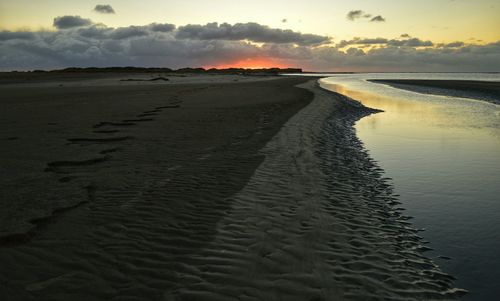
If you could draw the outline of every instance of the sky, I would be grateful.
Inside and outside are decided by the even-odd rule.
[[[112,0],[101,2],[78,0],[0,0],[0,70],[54,69],[75,66],[99,66],[202,67],[297,67],[312,71],[500,71],[500,2],[496,0],[310,0],[254,0],[250,1],[220,0]]]

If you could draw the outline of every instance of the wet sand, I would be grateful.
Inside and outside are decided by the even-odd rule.
[[[1,198],[0,295],[12,300],[358,300],[454,299],[464,293],[454,288],[452,277],[443,273],[422,254],[426,247],[400,210],[390,183],[356,137],[352,125],[359,118],[376,112],[340,95],[321,90],[310,78],[257,78],[243,83],[235,82],[233,76],[213,82],[202,79],[189,83],[106,85],[74,84],[68,87],[52,83],[9,84],[0,87],[2,95],[1,127],[2,163]]]
[[[369,80],[372,82],[386,84],[391,86],[416,92],[440,95],[445,95],[469,98],[474,98],[488,101],[496,104],[500,104],[500,82],[486,81],[458,80],[428,80],[386,79],[380,80]]]

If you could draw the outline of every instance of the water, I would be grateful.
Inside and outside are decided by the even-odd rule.
[[[463,98],[420,94],[366,81],[368,79],[454,79],[500,81],[500,74],[408,74],[363,74],[335,75],[321,80],[322,86],[361,101],[364,105],[386,111],[362,119],[356,123],[357,134],[373,157],[393,180],[395,188],[409,215],[414,217],[413,224],[418,228],[425,228],[423,235],[434,250],[428,253],[443,270],[458,278],[457,286],[470,290],[467,300],[493,300],[500,295],[500,207],[500,106],[482,101]],[[439,256],[450,257],[449,261]]]

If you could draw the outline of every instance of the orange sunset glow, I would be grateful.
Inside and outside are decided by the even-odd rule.
[[[269,58],[244,58],[246,59],[236,60],[236,61],[213,65],[204,66],[205,69],[215,68],[219,69],[234,68],[255,69],[272,68],[286,68],[290,66],[282,63],[277,60]]]

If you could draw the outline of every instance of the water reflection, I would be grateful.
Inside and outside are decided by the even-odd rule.
[[[406,118],[405,122],[400,124],[404,125],[409,122],[414,121],[437,124],[450,123],[452,119],[451,117],[443,112],[443,105],[435,103],[427,103],[415,100],[407,99],[399,99],[394,97],[381,95],[360,91],[351,90],[341,85],[335,84],[330,84],[326,82],[322,85],[327,88],[357,100],[362,101],[364,105],[372,108],[383,109],[385,113],[382,119],[380,115],[375,115],[369,120],[381,120],[394,122],[402,118]]]
[[[399,121],[401,125],[406,125],[412,123],[417,123],[421,126],[427,124],[433,127],[460,128],[466,128],[469,130],[475,128],[487,128],[491,134],[498,135],[498,131],[500,127],[500,106],[476,100],[449,97],[443,96],[425,95],[396,89],[388,86],[362,81],[362,83],[366,85],[360,88],[359,84],[351,88],[347,85],[334,83],[330,80],[321,80],[321,85],[326,88],[348,96],[362,102],[365,106],[384,110],[386,114],[382,115],[385,122],[391,122],[395,123]],[[374,115],[372,119],[381,119],[380,115]]]
[[[362,102],[366,106],[385,111],[362,119],[356,123],[357,134],[371,154],[394,181],[395,188],[410,216],[415,217],[414,223],[416,227],[427,229],[424,236],[435,250],[429,254],[447,271],[458,278],[458,285],[472,291],[468,298],[473,300],[492,299],[500,294],[497,282],[500,277],[500,239],[500,165],[500,106],[484,102],[452,97],[424,95],[369,82],[365,79],[390,77],[385,75],[355,75],[337,76],[321,80],[322,87],[341,93]],[[439,259],[438,255],[453,257],[450,261]]]

